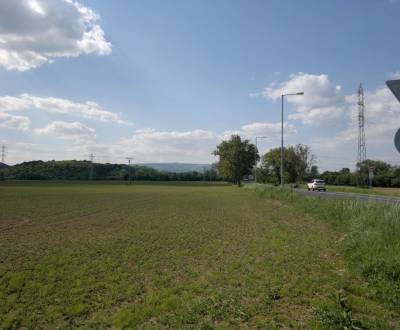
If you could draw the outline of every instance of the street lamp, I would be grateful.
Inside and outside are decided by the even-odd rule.
[[[283,168],[284,152],[283,148],[284,144],[283,135],[283,120],[284,98],[285,96],[289,96],[304,95],[304,92],[297,92],[299,93],[294,93],[282,94],[281,97],[281,170],[280,168],[281,176],[281,186],[283,189],[283,183],[284,185],[283,178]]]
[[[255,167],[254,176],[254,180],[255,184],[257,182],[256,178],[257,170],[257,154],[256,157]],[[264,139],[268,137],[266,136],[256,136],[255,141],[256,141],[255,146],[256,144],[256,148],[258,151],[257,144],[258,139]]]

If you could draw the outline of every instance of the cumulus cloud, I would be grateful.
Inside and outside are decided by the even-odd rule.
[[[254,138],[261,135],[263,136],[267,136],[267,138],[272,138],[277,136],[281,134],[281,123],[277,122],[278,123],[262,122],[257,122],[248,124],[241,127],[241,133],[245,136],[250,138]],[[289,135],[294,134],[297,132],[294,125],[284,122],[283,127],[284,125],[284,130],[285,134]]]
[[[95,12],[76,1],[70,0],[15,0],[11,1],[0,1],[0,65],[9,70],[16,70],[23,71],[35,68],[51,62],[60,57],[76,57],[82,54],[91,54],[106,55],[111,53],[111,44],[106,41],[104,31],[98,23],[100,18]]]
[[[279,84],[275,82],[265,89],[262,94],[265,98],[273,100],[278,100],[282,94],[304,92],[303,96],[289,96],[284,100],[292,104],[296,107],[295,113],[289,115],[289,119],[295,120],[299,120],[303,123],[309,125],[324,125],[331,124],[340,120],[345,112],[347,104],[340,85],[336,85],[331,82],[326,74],[317,75],[311,74],[299,73],[290,76],[289,80]]]
[[[200,163],[217,161],[212,153],[216,146],[223,140],[229,139],[232,134],[238,134],[245,138],[254,140],[255,136],[263,135],[269,137],[268,142],[275,143],[277,138],[280,137],[280,123],[257,122],[245,125],[236,130],[231,130],[219,133],[208,130],[197,129],[186,131],[171,131],[157,130],[150,128],[136,130],[132,136],[109,143],[98,143],[93,141],[73,147],[70,151],[80,155],[85,155],[93,153],[102,155],[102,161],[111,162],[124,161],[125,157],[135,157],[137,162],[193,162]],[[285,130],[287,135],[296,133],[294,126],[285,122]]]
[[[218,135],[210,131],[206,130],[197,129],[189,131],[163,131],[148,128],[136,130],[130,137],[124,138],[114,142],[106,143],[90,142],[70,147],[69,152],[78,155],[86,155],[92,153],[97,155],[102,154],[101,158],[96,158],[100,161],[107,162],[124,162],[126,157],[135,157],[135,162],[195,162],[199,163],[213,161],[212,152],[219,141]]]
[[[46,135],[52,134],[57,136],[62,139],[79,141],[86,140],[92,140],[96,137],[95,130],[79,122],[73,122],[55,121],[42,128],[35,129],[35,132],[39,134]]]
[[[393,139],[396,132],[400,127],[400,104],[385,86],[379,86],[372,90],[364,92],[365,96],[365,123],[367,154],[367,158],[385,160],[385,161],[398,164],[400,162],[396,158],[397,153],[393,143]],[[316,138],[312,146],[314,150],[322,155],[321,159],[327,156],[328,158],[325,162],[327,168],[335,168],[335,161],[332,165],[329,158],[343,159],[350,159],[352,154],[354,159],[347,162],[348,165],[355,165],[355,153],[357,149],[358,125],[358,121],[357,94],[345,95],[348,106],[348,110],[346,114],[346,121],[347,125],[342,127],[332,138]]]
[[[121,114],[108,111],[101,108],[97,103],[89,101],[82,103],[60,98],[50,97],[40,97],[27,94],[22,94],[17,97],[8,96],[0,97],[0,112],[18,111],[30,109],[36,109],[54,113],[73,115],[89,119],[93,119],[101,121],[127,125],[132,125],[132,123],[126,121],[121,118]]]
[[[7,113],[4,113],[0,112],[0,127],[4,128],[17,130],[26,131],[28,130],[31,122],[29,118],[24,116],[19,116]]]

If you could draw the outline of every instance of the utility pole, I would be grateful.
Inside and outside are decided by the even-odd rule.
[[[132,157],[126,157],[127,161],[128,159],[129,175],[129,184],[132,184],[132,172],[131,161],[135,159]]]
[[[5,163],[6,147],[3,143],[1,149],[1,162],[4,163]]]
[[[91,164],[90,169],[90,180],[93,180],[94,174],[94,164],[93,162],[95,157],[92,152],[90,155],[90,160]]]

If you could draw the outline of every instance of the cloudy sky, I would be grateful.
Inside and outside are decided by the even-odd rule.
[[[211,152],[220,141],[234,132],[253,140],[257,136],[268,137],[258,142],[261,153],[280,144],[280,94],[303,91],[306,95],[287,98],[285,106],[285,143],[290,144],[310,144],[320,169],[354,168],[357,146],[356,92],[361,81],[365,89],[367,157],[400,164],[400,156],[393,146],[393,137],[400,124],[400,105],[384,85],[387,79],[400,77],[398,30],[400,0],[353,0],[319,1],[245,0],[195,1],[178,0],[114,1],[86,0],[0,0],[0,142],[7,146],[6,162],[11,164],[38,159],[88,159],[92,152],[97,162],[124,162],[127,156],[135,157],[136,162],[184,162],[207,163],[214,161]]]

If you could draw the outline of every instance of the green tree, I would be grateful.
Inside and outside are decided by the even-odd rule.
[[[241,181],[244,175],[250,174],[252,168],[259,159],[258,152],[254,144],[253,144],[248,140],[242,140],[239,135],[232,135],[230,140],[221,142],[213,153],[214,155],[219,156],[219,161],[217,165],[219,173],[223,176],[231,180],[239,186],[241,185]]]
[[[309,175],[314,158],[310,151],[310,147],[308,146],[299,144],[295,146],[284,147],[284,169],[283,173],[285,182],[294,182],[301,181]],[[273,181],[277,184],[281,181],[281,148],[273,148],[263,156],[262,163],[263,171],[273,177]]]

